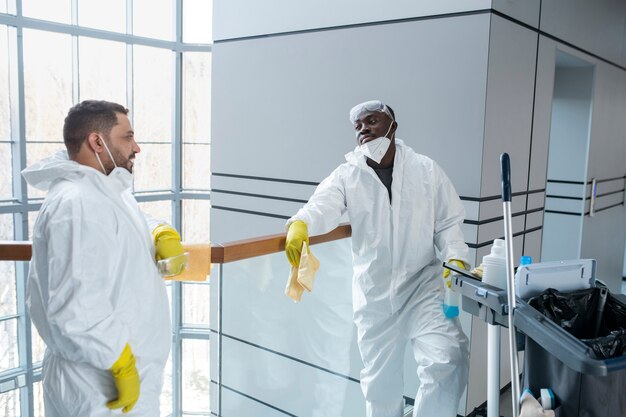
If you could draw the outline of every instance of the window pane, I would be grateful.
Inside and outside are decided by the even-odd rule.
[[[0,141],[10,140],[10,118],[9,95],[8,62],[9,63],[7,26],[0,25]]]
[[[10,319],[8,320],[0,321],[0,372],[15,368],[19,366],[19,362],[17,344],[18,346],[17,335],[17,319]]]
[[[183,119],[183,141],[196,143],[200,142],[205,143],[210,143],[211,119],[211,90],[210,86],[211,76],[211,53],[197,52],[188,52],[183,54],[183,109],[182,113]]]
[[[183,216],[182,220],[183,228],[183,240],[187,242],[206,243],[210,241],[209,229],[210,221],[209,223],[210,201],[208,200],[202,200],[190,199],[182,201],[183,211]]]
[[[71,37],[67,35],[24,29],[24,63],[26,135],[27,140],[37,140],[62,141],[62,132],[63,122],[68,111],[72,104],[72,70]]]
[[[211,173],[210,160],[210,144],[183,144],[183,164],[182,169],[183,173],[183,188],[197,190],[210,190],[210,177]]]
[[[43,391],[42,382],[38,382],[33,385],[34,391],[33,398],[34,396],[34,417],[44,417],[44,412]]]
[[[127,99],[126,92],[126,45],[122,43],[84,37],[80,37],[79,46],[80,101],[91,99],[112,101],[126,106]]]
[[[11,144],[7,143],[0,143],[0,200],[12,198],[13,194],[12,185],[12,155]]]
[[[136,136],[141,142],[150,142],[154,141],[165,142],[171,142],[172,136],[173,100],[173,77],[172,73],[174,56],[172,51],[148,47],[134,46],[134,84],[134,118],[133,123]]]
[[[172,370],[171,351],[168,360],[165,367],[163,378],[163,385],[160,397],[160,413],[161,417],[167,417],[171,416],[173,411],[172,398]]]
[[[32,346],[32,359],[33,363],[42,362],[45,350],[45,344],[41,338],[35,326],[31,324]]]
[[[0,417],[19,417],[21,414],[20,405],[19,401],[20,401],[19,389],[15,389],[4,393],[0,393]]]
[[[188,324],[199,325],[197,324],[209,326],[209,310],[210,288],[209,284],[183,283],[183,322],[186,326]]]
[[[64,23],[71,24],[71,0],[22,0],[22,10],[24,16]]]
[[[0,264],[0,317],[16,314],[17,312],[17,301],[15,271],[15,262],[11,261],[2,261]],[[1,349],[0,354],[3,352]]]
[[[182,376],[183,412],[209,412],[210,399],[209,394],[210,387],[209,340],[183,339],[182,344]]]
[[[78,25],[83,26],[117,32],[126,33],[126,0],[110,0],[106,1],[96,0],[78,0]]]
[[[212,0],[184,0],[183,5],[183,42],[190,43],[212,43]]]
[[[155,190],[170,190],[172,182],[171,179],[171,160],[172,144],[146,144],[138,143],[142,151],[136,156],[134,168],[134,187],[135,191]]]
[[[65,146],[62,142],[58,143],[45,143],[29,142],[26,146],[27,166],[28,166],[52,155],[60,150],[64,150]],[[28,194],[29,198],[43,197],[48,193],[28,185]]]
[[[172,224],[172,203],[170,199],[165,201],[145,202],[139,203],[140,209],[145,213],[151,216],[157,220]]]
[[[13,225],[13,214],[0,214],[0,240],[14,240]]]
[[[174,40],[175,34],[173,29],[175,14],[175,3],[171,0],[133,0],[133,33],[138,36],[163,39],[168,40]]]

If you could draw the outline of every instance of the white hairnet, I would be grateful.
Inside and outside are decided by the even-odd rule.
[[[353,124],[360,118],[363,113],[376,111],[385,113],[393,120],[395,120],[393,116],[386,105],[382,101],[378,100],[371,100],[359,104],[353,107],[350,111],[350,120]]]

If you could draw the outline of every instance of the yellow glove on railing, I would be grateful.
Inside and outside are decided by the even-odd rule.
[[[139,398],[140,392],[140,381],[138,372],[136,368],[136,362],[130,346],[127,344],[118,359],[109,370],[113,376],[114,382],[118,392],[118,398],[107,403],[108,409],[116,409],[123,408],[122,412],[127,413],[132,410]]]
[[[306,223],[299,220],[290,224],[286,239],[285,249],[286,255],[291,265],[295,267],[299,266],[303,242],[306,242],[307,249],[309,245],[308,229]]]
[[[175,275],[180,274],[184,269],[187,264],[187,258],[183,256],[179,256],[184,254],[184,249],[181,243],[181,238],[178,232],[172,227],[166,224],[163,224],[156,227],[152,232],[155,245],[155,257],[157,262],[163,259],[171,259],[168,269],[174,272]]]

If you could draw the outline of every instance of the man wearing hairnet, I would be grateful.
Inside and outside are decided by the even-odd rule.
[[[66,149],[25,169],[22,174],[31,186],[48,192],[35,223],[33,234],[33,251],[27,287],[27,305],[33,322],[47,346],[43,362],[43,382],[45,413],[47,417],[100,417],[120,415],[119,409],[128,416],[154,417],[160,415],[159,404],[163,370],[169,353],[171,332],[168,299],[163,281],[156,268],[155,258],[171,258],[183,253],[179,234],[168,225],[154,222],[149,226],[130,191],[135,155],[140,152],[125,108],[118,104],[102,101],[85,101],[71,108],[65,120],[63,132]]]
[[[303,241],[308,243],[308,234],[324,234],[337,227],[342,216],[347,212],[352,228],[353,284],[352,294],[355,323],[358,331],[358,343],[364,367],[361,373],[361,386],[366,402],[367,417],[401,417],[403,413],[403,361],[406,343],[411,342],[420,383],[415,399],[413,417],[452,417],[457,415],[458,402],[466,384],[468,372],[468,342],[460,327],[458,318],[447,318],[442,309],[444,287],[442,260],[453,261],[465,268],[468,252],[461,229],[465,211],[451,183],[440,167],[432,160],[415,152],[394,136],[398,127],[393,110],[380,101],[370,101],[354,106],[349,115],[356,132],[357,148],[346,155],[347,162],[339,166],[319,185],[306,205],[288,221],[286,248],[287,257],[292,265],[298,265]]]

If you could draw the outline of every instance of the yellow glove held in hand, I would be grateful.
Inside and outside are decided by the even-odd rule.
[[[108,409],[116,409],[123,408],[122,412],[127,413],[132,410],[139,398],[140,392],[140,381],[138,372],[136,368],[136,362],[130,346],[127,344],[118,359],[109,370],[113,376],[114,382],[118,392],[118,398],[107,403]]]
[[[449,278],[451,272],[449,269],[445,268],[444,269],[443,277],[445,281],[448,288],[452,287],[451,286],[451,281]],[[467,268],[464,262],[459,260],[453,259],[452,259],[447,262],[453,264],[459,268],[463,269],[467,269]]]
[[[285,249],[286,255],[291,265],[295,267],[299,266],[303,242],[306,242],[307,248],[309,247],[308,227],[303,221],[296,221],[291,223],[289,227],[286,239]]]
[[[184,250],[181,243],[181,238],[178,232],[171,226],[164,224],[156,227],[152,232],[154,240],[156,252],[156,261],[169,258],[184,254]]]

